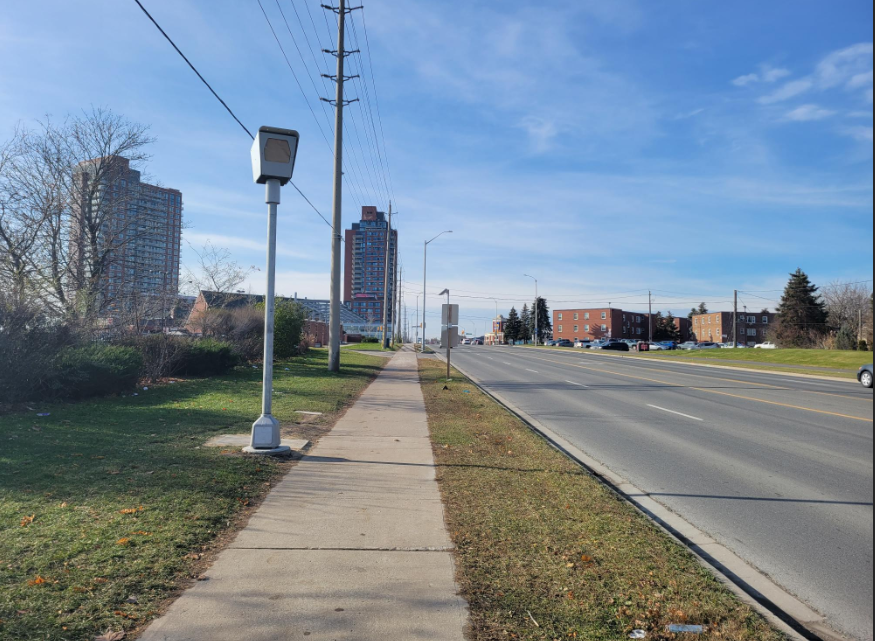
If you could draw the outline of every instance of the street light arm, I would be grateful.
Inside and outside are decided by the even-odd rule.
[[[426,246],[433,242],[442,236],[446,234],[452,234],[453,232],[452,230],[448,230],[443,232],[442,232],[435,237],[425,243]]]

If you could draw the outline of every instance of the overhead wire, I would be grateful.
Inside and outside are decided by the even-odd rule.
[[[242,122],[197,69],[143,5],[139,0],[134,0],[138,6],[187,64],[238,124],[253,141],[255,137],[252,133]],[[290,183],[321,219],[333,230],[333,226],[295,183],[292,180]]]

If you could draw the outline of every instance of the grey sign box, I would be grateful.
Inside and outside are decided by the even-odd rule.
[[[283,187],[292,179],[298,147],[299,135],[297,131],[268,127],[261,127],[253,144],[251,151],[254,179],[257,184],[264,184],[269,180],[279,180]]]
[[[448,346],[451,348],[458,348],[460,343],[459,331],[458,327],[450,327],[452,328],[442,330],[441,339],[441,345],[444,349]]]
[[[442,324],[444,327],[451,326],[455,326],[459,325],[460,309],[459,305],[452,305],[444,304],[442,307]]]

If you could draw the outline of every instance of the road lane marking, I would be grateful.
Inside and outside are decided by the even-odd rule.
[[[865,418],[810,408],[759,399],[743,396],[701,388],[689,388],[699,391],[730,397],[741,399],[782,407],[806,411],[864,422],[873,423],[873,419]]]
[[[776,406],[855,420],[863,422],[873,423],[873,419],[859,417],[799,406],[770,401],[744,396],[737,395],[699,387],[688,387],[660,380],[636,376],[600,369],[554,360],[535,358],[535,359],[597,372],[609,374],[634,380],[639,380],[661,384],[670,387],[681,389],[687,389],[726,396]],[[786,388],[777,388],[773,390],[782,391],[791,391]]]
[[[705,420],[703,419],[685,414],[658,406],[648,404],[648,407],[687,418],[697,421],[702,422]]]
[[[531,369],[526,369],[526,371],[537,374],[539,374],[539,372]]]
[[[589,388],[589,386],[587,385],[581,384],[573,381],[567,380],[566,383],[577,386],[585,388]]]

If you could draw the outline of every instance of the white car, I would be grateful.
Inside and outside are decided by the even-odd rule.
[[[754,349],[760,349],[773,350],[778,349],[778,347],[775,343],[771,342],[765,342],[767,343],[757,344]]]

